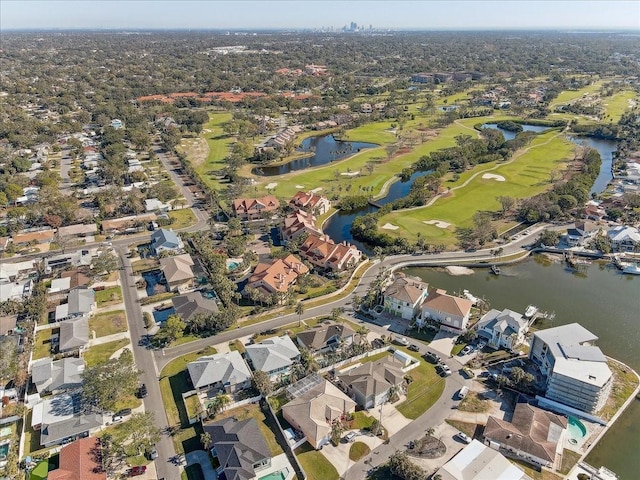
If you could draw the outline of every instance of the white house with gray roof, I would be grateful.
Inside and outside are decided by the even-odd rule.
[[[74,318],[90,314],[93,312],[96,306],[95,297],[95,293],[93,289],[85,287],[77,287],[69,291],[67,302],[66,304],[58,305],[55,312],[55,320],[60,321]]]
[[[296,346],[288,335],[267,339],[257,344],[246,346],[246,355],[254,370],[260,370],[268,373],[271,379],[275,380],[282,376],[286,376],[290,371],[292,365],[300,360],[300,352]]]
[[[396,275],[396,277],[392,284],[388,286],[384,293],[384,310],[389,313],[399,316],[406,320],[411,320],[420,313],[420,309],[428,294],[428,284],[416,279],[408,277],[401,273]]]
[[[178,235],[171,230],[163,229],[155,230],[151,235],[151,241],[150,250],[156,255],[158,255],[164,251],[175,252],[183,249],[184,245],[182,241],[178,236]]]
[[[77,350],[82,351],[87,345],[89,341],[89,328],[88,317],[84,316],[67,320],[60,322],[59,345],[58,349],[60,354]]]
[[[238,351],[230,351],[230,352],[201,357],[187,365],[187,369],[194,388],[199,392],[204,392],[212,390],[216,393],[223,392],[230,394],[249,387],[251,378],[251,373],[246,363]]]
[[[520,313],[507,309],[500,311],[492,309],[483,316],[476,325],[477,331],[479,336],[487,339],[488,345],[495,349],[504,348],[508,350],[512,350],[524,342],[529,326],[528,321]]]
[[[77,389],[82,386],[82,375],[85,369],[84,360],[80,358],[68,357],[55,361],[50,357],[33,361],[32,368],[32,382],[39,394],[48,393],[55,394]]]
[[[589,413],[597,413],[605,404],[611,391],[613,380],[612,373],[607,363],[607,359],[599,348],[594,344],[599,338],[577,323],[573,323],[535,332],[533,336],[529,358],[538,364],[547,381],[545,398],[550,399]]]

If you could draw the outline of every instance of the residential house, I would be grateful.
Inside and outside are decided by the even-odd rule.
[[[611,391],[613,382],[612,373],[608,366],[607,359],[599,348],[593,345],[599,338],[577,323],[573,323],[535,332],[531,344],[529,358],[539,365],[541,372],[546,378],[546,398],[589,413],[596,413],[605,405]]]
[[[171,210],[171,205],[167,203],[163,203],[163,202],[156,198],[150,199],[145,199],[145,212],[156,212],[165,213]]]
[[[57,306],[55,312],[55,320],[60,321],[91,314],[96,307],[95,294],[94,290],[92,288],[84,287],[76,287],[69,291],[67,303]]]
[[[89,437],[85,438],[81,438],[63,447],[59,453],[58,468],[48,472],[47,480],[106,480],[107,477],[105,472],[102,468],[102,450],[100,439],[96,437]]]
[[[450,460],[436,471],[432,478],[440,478],[440,480],[533,480],[525,472],[505,458],[500,452],[486,446],[477,440],[472,440],[471,443],[459,452]]]
[[[158,229],[151,234],[151,242],[150,249],[154,255],[158,255],[165,251],[170,252],[178,252],[184,248],[184,244],[177,234],[171,230],[163,229]]]
[[[300,247],[299,252],[301,257],[317,267],[324,270],[339,271],[352,267],[358,264],[362,257],[362,252],[356,247],[346,242],[336,244],[329,238],[325,236],[320,237],[310,234]]]
[[[277,295],[281,302],[286,296],[289,289],[295,285],[299,276],[306,274],[310,271],[302,261],[293,255],[289,255],[282,259],[276,259],[269,263],[259,262],[245,287],[245,294],[247,288],[253,288],[257,289],[266,295]]]
[[[422,316],[425,318],[430,318],[440,323],[442,329],[448,331],[455,333],[462,333],[467,327],[473,302],[469,299],[447,294],[445,290],[439,289],[435,289],[430,292],[422,305]]]
[[[289,203],[294,207],[300,209],[317,216],[327,213],[331,207],[331,203],[327,197],[316,193],[312,191],[308,192],[298,191]]]
[[[401,273],[396,275],[396,277],[392,284],[387,287],[383,294],[384,300],[384,310],[389,313],[399,316],[406,320],[411,320],[420,313],[420,309],[424,301],[427,297],[428,289],[428,285],[418,279],[407,277]]]
[[[214,423],[204,423],[203,430],[211,436],[213,447],[210,452],[218,460],[219,466],[216,470],[219,477],[228,480],[253,480],[259,478],[258,474],[271,466],[271,452],[255,419],[251,418],[240,420],[233,418],[228,418]]]
[[[60,322],[59,344],[58,349],[59,353],[64,353],[84,350],[89,341],[89,320],[87,316],[82,316]]]
[[[63,292],[68,292],[71,288],[71,277],[65,277],[63,278],[53,279],[51,282],[51,286],[47,290],[47,294],[51,294]]]
[[[58,235],[63,238],[68,237],[84,237],[94,235],[97,233],[97,226],[94,222],[89,224],[77,224],[61,227],[58,228]]]
[[[81,393],[73,394],[64,394],[51,397],[35,405],[32,411],[32,429],[40,431],[40,445],[45,448],[60,444],[67,440],[85,437],[99,430],[103,425],[103,416],[95,413],[83,414]]]
[[[11,299],[18,300],[29,297],[31,293],[34,282],[33,279],[25,279],[12,281],[7,279],[2,278],[0,281],[0,302],[4,302]]]
[[[434,82],[434,78],[433,74],[429,73],[416,73],[418,74],[413,74],[411,77],[411,82],[416,83],[432,83]]]
[[[42,244],[51,243],[55,235],[54,230],[50,229],[48,230],[43,230],[31,232],[19,233],[13,235],[13,243],[17,246],[25,246],[31,244]]]
[[[404,384],[404,373],[402,369],[404,365],[393,357],[389,357],[373,362],[366,362],[339,375],[338,380],[345,388],[348,395],[358,403],[362,408],[367,409],[383,404],[390,398],[393,389],[401,390]]]
[[[492,309],[481,318],[476,325],[478,335],[486,339],[489,346],[496,349],[503,348],[509,350],[513,350],[524,342],[526,334],[529,328],[529,322],[523,315],[517,312],[507,309],[500,311]]]
[[[191,267],[194,266],[194,262],[189,254],[183,254],[181,255],[173,256],[160,259],[160,267],[171,290],[181,288],[192,282],[195,276]]]
[[[330,441],[332,422],[345,420],[348,415],[354,413],[357,404],[330,382],[314,374],[313,378],[304,378],[305,388],[299,389],[300,393],[292,393],[301,382],[298,382],[287,389],[288,395],[295,397],[281,408],[285,420],[292,426],[303,433],[307,440],[313,448],[319,449]]]
[[[276,197],[272,195],[268,195],[263,197],[257,198],[237,199],[233,201],[233,211],[236,216],[242,220],[251,220],[264,218],[266,216],[271,216],[276,213],[280,205]]]
[[[445,83],[450,82],[453,78],[453,74],[445,72],[439,72],[433,74],[434,78],[434,80],[440,83]]]
[[[591,239],[598,232],[599,228],[596,224],[588,221],[581,222],[576,222],[573,228],[567,229],[566,242],[570,247],[579,246],[584,246],[590,238]]]
[[[563,445],[565,431],[567,427],[567,418],[533,406],[525,402],[517,402],[511,421],[509,422],[493,416],[488,417],[484,433],[485,442],[492,448],[506,455],[536,466],[553,467],[556,463],[556,457],[559,445]]]
[[[180,295],[172,298],[172,303],[176,314],[180,316],[184,321],[188,321],[198,314],[205,315],[217,314],[219,310],[217,303],[214,299],[204,297],[201,292],[196,291]]]
[[[198,392],[204,392],[213,391],[213,395],[219,392],[231,394],[245,389],[250,386],[251,374],[247,365],[238,351],[230,351],[230,352],[201,357],[194,361],[187,364],[187,370],[193,386]]]
[[[336,348],[341,345],[349,345],[353,343],[356,336],[356,332],[346,324],[334,322],[323,322],[310,329],[298,333],[297,337],[297,341],[300,346],[312,352],[317,353]]]
[[[92,256],[90,250],[78,250],[72,252],[55,255],[45,258],[45,272],[49,273],[54,270],[59,269],[64,269],[72,267],[91,266]]]
[[[296,211],[288,215],[284,218],[284,222],[281,228],[281,233],[282,239],[286,242],[290,242],[305,233],[309,235],[322,236],[322,230],[316,226],[316,217],[313,215],[302,210],[296,210]]]
[[[130,229],[138,229],[145,225],[156,220],[157,216],[153,213],[149,213],[145,214],[142,214],[101,221],[101,229],[103,233],[116,233],[126,231]]]
[[[88,286],[91,282],[91,278],[81,271],[76,269],[74,270],[70,270],[64,271],[60,274],[61,278],[70,278],[70,288],[75,288],[81,286]]]
[[[123,128],[124,125],[122,120],[118,119],[112,119],[110,123],[110,126],[115,129],[118,129]]]
[[[628,226],[617,226],[607,232],[607,235],[611,242],[612,249],[617,252],[632,252],[637,251],[640,247],[640,233],[637,228]]]
[[[292,364],[300,362],[300,352],[296,346],[288,335],[266,339],[259,343],[246,346],[246,357],[255,371],[263,371],[269,374],[270,378],[275,381],[279,380],[289,374]]]
[[[16,332],[17,328],[17,315],[0,315],[0,338],[6,336],[12,335]]]
[[[82,386],[82,375],[85,369],[84,360],[80,358],[68,357],[55,361],[50,357],[36,360],[32,363],[31,376],[31,380],[39,394],[49,393],[56,394],[77,389]]]
[[[373,110],[371,104],[367,103],[363,103],[360,108],[361,109],[361,113],[367,114],[371,114]]]

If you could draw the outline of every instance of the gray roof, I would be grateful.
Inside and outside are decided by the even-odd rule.
[[[303,346],[311,350],[317,350],[329,345],[328,341],[334,341],[338,339],[344,339],[354,335],[355,331],[345,324],[337,323],[334,322],[329,324],[323,322],[308,330],[301,332],[297,335],[298,342]]]
[[[211,314],[218,313],[219,309],[215,300],[203,297],[200,292],[192,292],[172,298],[172,301],[175,311],[183,320],[187,321],[193,316],[200,313],[205,314]]]
[[[300,357],[300,352],[287,334],[280,337],[276,337],[265,340],[257,344],[246,346],[246,354],[251,362],[254,369],[269,372],[290,366],[296,358]]]
[[[102,415],[96,414],[90,414],[86,415],[81,413],[81,394],[70,395],[66,394],[55,396],[43,402],[43,417],[40,435],[40,444],[44,445],[57,442],[68,437],[88,431],[103,425]]]
[[[594,342],[598,340],[598,337],[576,322],[535,332],[533,336],[538,338],[548,345],[550,353],[555,357],[565,356],[560,347],[561,343],[564,347],[569,346],[577,346],[587,342]]]
[[[403,274],[398,274],[396,279],[394,281],[384,292],[384,296],[393,298],[399,301],[406,302],[413,306],[422,297],[423,297],[428,288],[428,284],[418,279],[407,277]]]
[[[59,347],[61,352],[77,348],[83,347],[89,342],[89,326],[87,317],[83,316],[75,319],[67,320],[60,322]]]
[[[60,320],[69,317],[86,314],[91,312],[95,301],[95,293],[93,289],[85,287],[76,287],[69,291],[67,304],[63,304],[56,307],[56,312],[55,316],[57,320]]]
[[[188,364],[187,369],[191,378],[194,387],[199,388],[218,383],[234,385],[243,383],[251,378],[251,374],[246,364],[238,351],[231,351],[227,353],[201,357],[195,361]]]
[[[477,325],[477,329],[488,329],[500,332],[507,337],[513,333],[517,333],[528,325],[528,321],[519,313],[506,308],[501,312],[495,309],[492,309],[481,318]]]
[[[263,460],[271,458],[271,453],[255,419],[251,418],[240,421],[234,418],[229,418],[218,422],[204,425],[204,431],[210,434],[221,466],[224,471],[227,480],[251,480],[257,477],[253,468],[254,464]]]
[[[395,361],[394,357],[388,357],[375,362],[367,362],[344,373],[339,375],[339,379],[355,391],[357,391],[366,398],[372,395],[376,396],[385,393],[393,386],[397,386],[402,384],[404,380],[404,374],[401,363]]]
[[[171,230],[164,229],[160,229],[155,231],[151,235],[151,245],[154,250],[161,247],[172,249],[179,248],[181,243],[179,237]]]
[[[82,385],[82,374],[84,371],[85,365],[83,360],[75,357],[68,357],[54,362],[50,357],[34,361],[32,368],[32,380],[38,392],[51,391],[62,389],[68,390],[78,388]]]

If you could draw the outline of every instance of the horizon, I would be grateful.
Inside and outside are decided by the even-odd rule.
[[[208,31],[339,31],[353,23],[365,31],[547,31],[570,30],[603,31],[640,31],[640,2],[628,0],[575,0],[510,2],[506,0],[461,0],[420,2],[405,0],[390,2],[365,0],[353,2],[305,0],[291,1],[278,0],[270,2],[251,0],[202,2],[190,0],[179,2],[118,1],[92,0],[83,1],[63,0],[46,1],[38,0],[3,0],[0,4],[0,31],[123,31],[181,31],[185,30]]]

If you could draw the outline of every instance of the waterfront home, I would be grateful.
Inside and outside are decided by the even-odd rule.
[[[532,480],[529,476],[517,466],[509,461],[499,452],[486,446],[477,440],[472,440],[471,443],[459,452],[450,460],[440,468],[432,478],[438,477],[443,480]]]
[[[640,233],[637,228],[629,226],[618,226],[611,229],[607,232],[607,236],[609,237],[613,251],[618,252],[633,252],[640,248]]]
[[[313,265],[323,270],[338,271],[353,267],[358,264],[362,257],[362,252],[353,245],[346,242],[336,244],[328,237],[320,237],[310,234],[300,247],[299,252],[300,256]]]
[[[339,345],[349,345],[353,343],[356,332],[346,324],[334,322],[324,322],[297,334],[296,340],[300,346],[314,353],[324,352],[323,351],[336,349]]]
[[[184,244],[177,234],[171,230],[163,229],[158,229],[151,234],[151,239],[150,250],[155,255],[159,255],[163,252],[176,252],[180,251],[184,248]]]
[[[445,290],[439,289],[435,289],[430,292],[422,305],[421,310],[423,318],[430,318],[438,322],[443,330],[450,331],[454,333],[460,333],[466,329],[468,323],[473,302],[469,299],[447,294]]]
[[[180,255],[162,258],[160,260],[160,267],[170,288],[172,290],[187,286],[192,282],[195,277],[191,267],[194,266],[194,261],[188,253]]]
[[[384,310],[389,313],[401,317],[406,320],[411,320],[420,313],[420,309],[428,294],[428,284],[416,278],[410,278],[399,272],[392,284],[387,287],[383,294],[384,300]]]
[[[286,243],[296,239],[302,234],[306,234],[310,236],[322,236],[323,234],[320,228],[316,227],[316,218],[314,215],[303,210],[298,209],[285,217],[281,230],[281,237]]]
[[[49,393],[56,394],[80,388],[82,385],[82,376],[85,369],[84,360],[80,358],[68,357],[54,361],[50,356],[33,362],[31,369],[31,380],[36,389],[39,394]]]
[[[584,246],[589,240],[595,236],[599,230],[599,227],[595,224],[589,221],[583,221],[581,222],[576,222],[573,228],[568,228],[566,236],[566,242],[570,247],[579,246]]]
[[[395,389],[398,394],[405,384],[403,370],[404,364],[395,357],[390,356],[374,362],[366,362],[337,376],[337,381],[344,386],[346,393],[364,409],[368,409],[386,403]]]
[[[493,416],[489,416],[484,431],[484,438],[489,447],[504,453],[509,456],[533,465],[537,467],[543,466],[553,468],[556,464],[558,445],[563,445],[564,435],[567,425],[567,418],[533,406],[523,401],[519,401],[516,405],[512,418],[509,422]]]
[[[102,449],[100,439],[96,437],[88,437],[79,439],[61,448],[59,453],[58,468],[48,471],[47,480],[106,480],[106,473],[103,469],[102,456]]]
[[[180,295],[172,298],[172,303],[176,314],[180,316],[185,322],[187,322],[197,315],[210,315],[218,313],[219,309],[217,303],[214,299],[204,297],[201,292],[196,291]]]
[[[231,351],[226,353],[222,353],[201,357],[194,361],[187,364],[187,369],[191,383],[198,392],[207,392],[212,391],[212,396],[220,392],[231,394],[245,389],[250,386],[251,374],[247,365],[238,351]]]
[[[520,313],[507,309],[500,311],[492,309],[481,318],[476,325],[478,336],[486,339],[489,346],[495,349],[503,348],[509,350],[513,350],[525,341],[525,336],[529,328],[529,322]]]
[[[272,381],[277,381],[288,375],[293,364],[300,362],[300,352],[296,346],[288,335],[266,339],[259,343],[246,346],[246,357],[255,371],[262,371],[268,374]]]
[[[295,285],[299,276],[307,274],[309,270],[307,266],[303,264],[301,260],[293,255],[288,255],[286,258],[272,260],[270,263],[259,262],[245,287],[244,293],[246,294],[248,288],[253,288],[258,290],[266,296],[274,295],[278,297],[278,301],[282,302],[287,295],[290,288]]]
[[[228,480],[251,480],[259,478],[257,473],[271,467],[271,452],[255,419],[249,418],[242,420],[235,418],[228,418],[214,423],[207,423],[203,425],[204,432],[209,434],[212,441],[211,455],[218,460],[219,465],[216,470],[217,475]]]
[[[266,216],[271,216],[276,213],[280,205],[276,197],[272,195],[267,195],[259,198],[252,198],[238,199],[234,200],[232,206],[234,215],[243,220],[251,220],[264,218]]]
[[[577,323],[573,323],[535,332],[532,339],[529,356],[540,368],[541,372],[546,378],[546,398],[589,413],[596,413],[604,406],[612,389],[613,377],[606,358],[600,349],[593,345],[599,338]]]
[[[306,211],[314,215],[322,215],[328,212],[331,207],[331,203],[327,197],[316,193],[312,191],[308,192],[298,191],[294,196],[289,203],[292,206]]]
[[[330,382],[314,374],[292,385],[287,388],[287,398],[294,398],[282,407],[282,412],[285,419],[292,427],[302,432],[311,446],[315,449],[319,449],[330,441],[332,425],[334,421],[345,421],[348,415],[355,412],[356,403]]]

